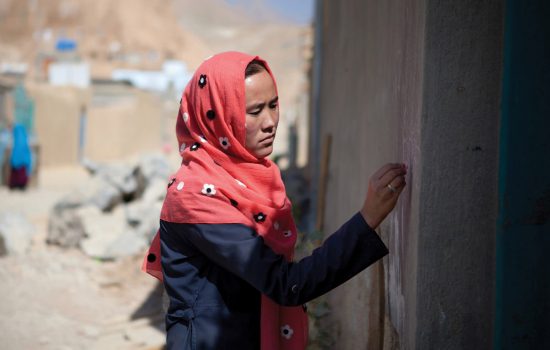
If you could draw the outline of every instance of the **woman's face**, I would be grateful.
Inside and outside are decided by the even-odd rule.
[[[267,71],[263,70],[246,78],[245,79],[246,109],[246,148],[258,158],[264,158],[273,152],[273,144],[279,119],[278,98],[274,82],[270,75]]]

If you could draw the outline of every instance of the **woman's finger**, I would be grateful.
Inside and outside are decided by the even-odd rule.
[[[394,188],[398,188],[402,187],[405,183],[405,177],[403,176],[397,176],[397,177],[393,179],[390,183],[390,185]]]
[[[386,186],[387,193],[386,196],[388,199],[392,197],[393,197],[397,198],[403,190],[406,184],[404,177],[405,176],[398,176],[387,185]]]
[[[397,168],[391,168],[393,169],[387,171],[379,181],[381,186],[386,186],[392,182],[396,177],[405,175],[406,173],[405,169],[403,167],[399,167]]]
[[[387,163],[379,169],[373,174],[373,179],[377,180],[383,177],[383,175],[389,171],[390,170],[396,168],[403,166],[402,165],[398,163]]]

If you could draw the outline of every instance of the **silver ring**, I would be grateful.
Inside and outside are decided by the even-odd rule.
[[[390,184],[389,183],[386,187],[392,192],[395,193],[397,192],[397,189],[395,188]]]

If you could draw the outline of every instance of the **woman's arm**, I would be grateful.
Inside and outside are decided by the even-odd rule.
[[[240,224],[178,224],[161,221],[161,231],[169,235],[176,235],[193,246],[215,263],[248,282],[255,288],[279,304],[287,306],[300,305],[321,295],[340,285],[388,253],[387,248],[374,230],[370,228],[361,214],[357,213],[310,255],[297,262],[289,262],[281,255],[277,254],[265,244],[261,236],[248,227]]]

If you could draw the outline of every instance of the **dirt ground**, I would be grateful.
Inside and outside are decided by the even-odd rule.
[[[49,211],[55,202],[70,190],[84,181],[88,174],[78,166],[52,169],[42,169],[38,186],[23,192],[12,192],[0,187],[0,212],[20,212],[35,226],[36,231],[29,251],[24,254],[0,257],[0,349],[50,349],[54,350],[83,349],[162,349],[165,337],[161,312],[161,290],[156,280],[140,271],[141,257],[133,257],[111,262],[102,262],[89,258],[77,249],[67,250],[45,244]]]

